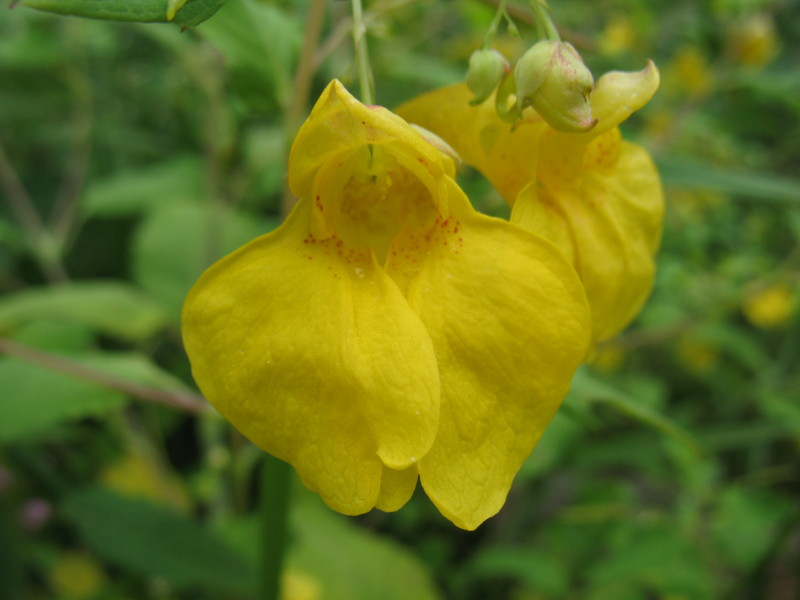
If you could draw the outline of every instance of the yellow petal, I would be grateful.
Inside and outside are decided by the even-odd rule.
[[[375,507],[386,512],[393,512],[398,510],[404,506],[412,496],[417,484],[418,476],[418,470],[416,465],[402,470],[397,470],[384,467],[381,481],[380,494]]]
[[[497,116],[492,101],[478,106],[469,106],[471,94],[464,84],[447,87],[422,95],[400,106],[395,112],[408,121],[430,130],[445,140],[469,164],[481,171],[491,182],[509,205],[513,205],[520,190],[536,177],[552,177],[575,178],[583,164],[583,152],[590,142],[618,125],[651,99],[659,85],[659,71],[650,61],[645,69],[637,72],[608,72],[599,79],[591,95],[592,115],[600,121],[591,131],[584,133],[563,133],[551,129],[533,109],[526,109],[523,114],[524,118],[513,128]]]
[[[452,147],[465,162],[481,171],[509,204],[513,204],[516,195],[535,174],[539,150],[538,138],[549,128],[540,116],[530,109],[525,111],[525,117],[512,131],[512,126],[498,117],[494,108],[494,101],[475,106],[469,105],[472,95],[464,83],[429,92],[402,105],[395,111],[408,121],[429,130],[439,136]]]
[[[552,244],[508,223],[475,213],[459,188],[450,182],[452,217],[439,225],[425,261],[416,267],[400,252],[391,255],[386,270],[396,278],[425,325],[433,341],[441,376],[441,413],[439,430],[434,445],[418,466],[424,490],[443,514],[461,528],[473,529],[501,508],[517,470],[536,444],[567,391],[572,374],[584,357],[589,344],[589,316],[583,289],[573,269]]]
[[[663,209],[663,197],[657,172],[647,152],[636,145],[618,141],[618,130],[613,129],[591,143],[584,156],[584,167],[578,180],[571,182],[548,180],[541,184],[531,184],[522,191],[512,211],[511,221],[549,239],[570,256],[585,287],[592,313],[594,339],[599,342],[613,337],[631,321],[640,310],[651,289],[654,275],[654,254],[659,244]]]
[[[243,433],[263,449],[292,464],[308,487],[318,492],[329,506],[344,514],[359,514],[373,508],[379,497],[383,464],[402,470],[422,458],[432,444],[438,424],[439,382],[431,341],[422,324],[388,276],[377,266],[371,253],[351,250],[334,237],[319,241],[309,233],[311,202],[302,199],[281,229],[257,239],[212,266],[189,293],[184,310],[184,340],[196,381],[210,402]]]
[[[605,74],[599,79],[591,95],[592,115],[599,120],[594,130],[582,135],[588,136],[593,138],[617,126],[628,118],[634,112],[646,105],[653,96],[658,88],[660,80],[659,71],[651,60],[643,70],[636,72],[611,71]]]

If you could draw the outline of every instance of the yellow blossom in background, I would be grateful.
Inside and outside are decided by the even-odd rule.
[[[90,556],[79,552],[65,552],[60,554],[52,566],[49,575],[52,588],[60,597],[77,600],[95,597],[106,584],[107,578],[99,563]]]
[[[632,49],[636,41],[636,30],[631,21],[626,15],[619,15],[610,20],[601,33],[598,43],[599,50],[604,54],[613,56],[621,54]]]
[[[771,62],[778,55],[778,37],[775,30],[774,19],[768,14],[754,14],[737,21],[728,28],[725,39],[727,55],[733,62],[750,67],[762,67]]]
[[[322,591],[320,584],[316,579],[309,574],[293,568],[288,568],[283,573],[281,578],[282,582],[281,587],[281,600],[320,600],[323,598]]]
[[[624,363],[627,354],[625,349],[613,343],[596,346],[588,361],[594,369],[601,372],[608,373],[612,373],[618,371]]]
[[[744,314],[753,325],[764,329],[775,328],[785,325],[791,317],[794,307],[794,300],[791,289],[785,283],[779,283],[761,289],[749,295],[743,305]]]
[[[678,358],[688,371],[701,375],[705,374],[712,370],[717,364],[719,357],[719,351],[716,345],[702,339],[695,335],[689,333],[683,335],[678,339],[677,348],[677,354]]]
[[[649,294],[654,276],[654,255],[659,244],[663,214],[663,199],[659,176],[646,150],[622,140],[617,126],[652,97],[658,87],[659,73],[653,64],[638,73],[609,72],[598,81],[591,96],[592,114],[600,122],[587,133],[562,133],[551,128],[530,108],[514,128],[498,117],[491,100],[477,107],[469,106],[470,94],[463,85],[450,86],[421,96],[400,107],[397,113],[441,136],[468,163],[484,173],[512,208],[511,221],[552,241],[574,265],[583,282],[592,312],[593,339],[599,342],[613,337],[635,317]]]
[[[706,57],[696,46],[686,46],[676,52],[676,53],[668,67],[666,77],[669,89],[673,91],[682,91],[689,99],[698,100],[707,96],[712,91],[714,75]]]
[[[458,526],[472,530],[502,507],[515,474],[538,440],[566,392],[573,373],[588,351],[590,322],[584,292],[574,269],[551,243],[512,224],[476,213],[454,179],[454,161],[401,118],[382,107],[361,105],[336,80],[327,87],[294,141],[288,165],[289,186],[299,201],[285,223],[276,231],[257,239],[210,267],[193,288],[184,304],[183,335],[196,381],[209,401],[256,445],[293,465],[303,482],[335,510],[353,516],[373,509],[396,510],[409,500],[418,480],[441,512]]]
[[[147,451],[132,443],[130,452],[108,467],[101,475],[100,479],[108,487],[124,495],[164,502],[180,510],[185,510],[189,508],[189,500],[185,490],[181,485],[178,479],[165,470],[164,466],[158,463],[155,456],[150,456]]]

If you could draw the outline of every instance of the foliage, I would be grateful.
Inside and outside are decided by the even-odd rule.
[[[284,576],[285,598],[630,599],[790,598],[800,586],[800,459],[800,180],[794,168],[800,163],[800,7],[786,0],[601,0],[550,0],[563,37],[579,50],[596,77],[609,69],[640,69],[652,57],[662,70],[662,87],[653,102],[624,125],[626,135],[649,149],[660,166],[667,197],[667,216],[654,291],[643,313],[627,331],[599,348],[575,378],[571,394],[518,476],[505,509],[472,534],[456,530],[418,493],[402,511],[347,519],[325,511],[295,481],[292,494],[289,561]],[[91,11],[127,7],[140,21],[166,21],[167,0],[130,2],[24,0],[0,19],[0,350],[11,354],[19,344],[82,366],[153,397],[164,391],[187,396],[193,384],[179,336],[181,300],[204,266],[280,222],[286,146],[313,99],[333,76],[357,91],[346,2],[329,2],[308,95],[296,89],[304,30],[313,2],[189,0],[169,24],[86,20],[31,9],[59,7],[85,16],[120,17]],[[256,476],[261,454],[211,412],[182,412],[102,384],[9,356],[0,358],[0,592],[10,598],[248,598],[257,577]],[[492,19],[492,2],[376,0],[366,6],[378,103],[392,107],[430,88],[461,80]],[[463,170],[458,180],[480,211],[501,217],[509,214],[494,190],[473,171]],[[523,2],[509,2],[522,39],[502,33],[494,46],[516,60],[534,40]]]

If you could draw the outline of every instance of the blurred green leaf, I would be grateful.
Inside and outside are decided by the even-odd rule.
[[[590,375],[584,367],[576,372],[568,399],[578,404],[604,404],[623,414],[658,430],[682,443],[697,453],[701,454],[702,450],[695,438],[679,425],[661,413],[632,398],[622,391],[615,388]]]
[[[46,432],[52,426],[65,421],[105,414],[121,406],[125,397],[120,393],[49,370],[12,359],[2,358],[0,362],[0,380],[2,384],[2,400],[0,404],[0,440],[11,441]]]
[[[120,406],[124,399],[124,394],[64,373],[54,371],[44,367],[21,362],[15,358],[0,359],[0,379],[4,386],[3,403],[0,403],[0,439],[15,439],[45,432],[55,424],[84,417],[101,415]],[[105,374],[112,375],[126,381],[169,391],[186,391],[185,384],[156,365],[149,357],[135,353],[121,353],[97,352],[63,356],[74,363],[92,368]]]
[[[742,569],[751,569],[767,550],[773,538],[778,532],[778,527],[789,512],[790,505],[781,497],[766,490],[749,490],[732,487],[722,493],[712,520],[712,531],[719,553],[733,564]]]
[[[64,514],[77,528],[82,538],[97,554],[120,568],[143,575],[161,578],[179,588],[211,589],[220,592],[247,593],[255,588],[256,574],[239,554],[210,530],[201,526],[198,522],[164,507],[144,500],[124,497],[103,488],[94,488],[73,493],[67,497],[62,507]]]
[[[302,31],[297,20],[289,17],[275,6],[250,0],[237,0],[228,4],[215,18],[197,32],[218,48],[229,64],[234,74],[232,82],[235,89],[261,110],[274,109],[275,105],[284,106],[288,100],[294,65],[294,59],[302,38]]]
[[[63,352],[75,352],[85,350],[91,346],[94,338],[91,328],[82,323],[66,322],[47,318],[27,323],[16,329],[13,337],[15,341],[39,349],[58,353]]]
[[[166,324],[166,315],[156,303],[132,286],[121,282],[105,281],[79,281],[56,286],[33,288],[8,295],[0,300],[0,332],[9,332],[26,323],[41,319],[50,320],[55,319],[87,325],[98,332],[129,341],[140,341],[149,338]]]
[[[494,546],[476,555],[470,564],[470,569],[476,574],[482,577],[512,577],[524,583],[529,590],[540,593],[546,598],[560,597],[568,591],[569,580],[566,568],[556,557],[544,552],[524,547],[511,548]]]
[[[563,412],[558,412],[544,432],[540,441],[533,452],[523,464],[517,476],[517,481],[527,481],[552,471],[565,454],[580,438],[582,428],[578,423]]]
[[[201,273],[215,260],[243,245],[258,236],[269,232],[275,225],[274,221],[262,221],[243,213],[225,209],[216,214],[211,206],[182,204],[166,206],[148,216],[137,232],[133,245],[133,271],[136,281],[167,308],[174,322],[179,322],[181,309],[184,298]]]
[[[665,185],[683,188],[694,189],[712,190],[736,196],[747,197],[748,199],[781,202],[800,206],[800,180],[793,179],[769,173],[754,173],[741,170],[724,169],[705,163],[701,160],[681,157],[661,157],[658,161],[658,166]]]
[[[82,208],[88,216],[123,216],[141,213],[170,204],[204,200],[204,172],[201,160],[192,156],[180,156],[150,167],[117,173],[109,177],[92,182],[88,187],[82,202]]]
[[[437,600],[439,596],[424,565],[409,551],[393,542],[361,529],[331,511],[316,497],[306,493],[301,501],[292,506],[292,519],[294,542],[289,559],[290,564],[319,578],[325,600],[409,600]]]
[[[609,556],[596,562],[587,574],[590,592],[585,597],[593,600],[618,598],[637,590],[641,592],[659,592],[658,598],[670,594],[681,597],[711,600],[714,596],[712,574],[691,542],[683,538],[678,530],[667,524],[631,525],[612,542]]]
[[[183,391],[188,389],[184,383],[154,363],[149,356],[131,352],[99,352],[97,353],[87,353],[68,357],[77,362],[123,379],[132,382],[169,391]]]
[[[87,18],[135,22],[167,22],[167,12],[168,0],[21,0],[21,5],[45,11]],[[225,4],[227,0],[189,0],[176,14],[173,22],[186,27],[196,26],[212,16]]]

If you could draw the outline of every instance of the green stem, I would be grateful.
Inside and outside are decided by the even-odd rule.
[[[490,48],[499,28],[500,23],[504,18],[508,18],[506,10],[506,0],[500,0],[498,3],[497,9],[489,28],[483,40],[482,49],[486,50]]]
[[[352,31],[360,85],[361,95],[361,99],[364,104],[370,105],[375,104],[374,84],[371,71],[368,53],[366,35],[366,28],[364,22],[362,5],[361,0],[351,0],[353,27]]]
[[[549,10],[542,0],[528,0],[535,19],[535,25],[538,37],[549,40],[556,41],[560,41],[560,36],[549,14]]]
[[[261,486],[262,543],[260,600],[279,600],[281,593],[281,578],[286,552],[288,536],[288,496],[290,477],[290,465],[268,454],[262,467]]]

